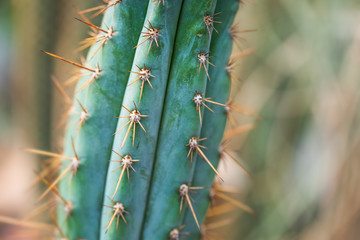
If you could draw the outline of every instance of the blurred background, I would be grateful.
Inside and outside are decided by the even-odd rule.
[[[240,210],[232,212],[232,224],[225,224],[221,227],[222,237],[217,239],[276,240],[300,239],[309,240],[355,240],[360,238],[360,160],[360,110],[360,2],[355,0],[306,0],[300,1],[278,0],[265,1],[247,0],[241,7],[236,21],[240,30],[257,30],[240,34],[244,40],[238,41],[241,49],[255,48],[255,52],[239,61],[236,74],[240,79],[236,93],[235,102],[255,110],[263,119],[256,122],[257,127],[249,133],[236,136],[230,143],[250,174],[250,178],[240,171],[231,172],[231,185],[240,191],[236,197],[254,210],[256,214],[249,214]],[[77,16],[76,8],[83,9],[100,4],[101,0],[0,0],[0,215],[12,216],[21,218],[33,208],[37,192],[28,188],[35,177],[33,171],[39,164],[34,156],[25,153],[21,148],[28,147],[53,151],[61,150],[63,129],[57,127],[66,104],[51,82],[51,73],[63,84],[70,76],[72,68],[41,53],[41,49],[75,60],[81,55],[74,53],[79,41],[86,36],[88,28],[72,18]],[[29,239],[29,233],[21,235],[18,229],[2,224],[0,230],[0,239]],[[237,121],[246,124],[255,120],[238,114]],[[231,167],[225,166],[222,171],[231,171]],[[71,97],[72,88],[68,90]]]

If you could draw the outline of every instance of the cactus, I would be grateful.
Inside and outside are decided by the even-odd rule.
[[[79,78],[72,107],[70,108],[63,155],[34,150],[32,152],[62,159],[62,168],[57,178],[51,183],[39,175],[48,187],[41,197],[45,197],[51,190],[63,200],[58,206],[57,217],[61,237],[77,239],[178,239],[187,232],[189,239],[201,239],[200,229],[209,205],[209,191],[215,176],[223,180],[216,169],[220,155],[219,148],[225,126],[228,106],[226,102],[229,95],[230,79],[228,65],[232,44],[230,28],[239,4],[238,0],[168,0],[118,0],[106,1],[106,5],[81,12],[83,19],[79,19],[97,33],[83,42],[82,50],[91,45],[86,64],[80,64],[48,52],[49,55],[78,67],[81,71],[75,79]],[[89,11],[95,16],[105,13],[101,27],[94,26],[85,16]],[[192,191],[197,191],[196,204],[190,199],[195,198]]]

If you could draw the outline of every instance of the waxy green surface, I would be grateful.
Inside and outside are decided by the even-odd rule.
[[[101,230],[100,225],[101,211],[104,195],[104,189],[108,165],[111,152],[113,139],[112,135],[115,130],[118,116],[127,82],[132,62],[128,60],[133,58],[135,51],[131,46],[135,45],[144,20],[147,3],[142,0],[126,0],[108,9],[104,17],[102,28],[113,27],[116,35],[106,43],[104,47],[90,60],[90,57],[99,45],[93,46],[89,51],[87,64],[94,69],[98,63],[102,72],[101,76],[92,83],[85,89],[75,94],[75,98],[86,108],[90,116],[77,133],[77,125],[67,128],[65,140],[65,156],[74,156],[71,144],[71,138],[74,139],[76,151],[80,159],[80,165],[76,175],[72,179],[71,184],[68,184],[69,177],[64,178],[60,183],[60,190],[65,199],[73,203],[73,210],[70,216],[65,219],[63,207],[59,207],[59,224],[64,234],[70,239],[80,238],[89,240],[98,239]],[[83,77],[78,82],[77,89],[81,87],[90,77]],[[69,124],[80,116],[76,114],[72,114],[69,120]],[[74,106],[77,112],[81,112],[81,108],[74,99]],[[66,167],[69,162],[65,161]]]
[[[155,161],[155,165],[153,170],[146,215],[141,239],[166,239],[171,229],[176,227],[180,227],[182,220],[182,215],[179,211],[180,199],[178,192],[180,185],[191,181],[192,173],[190,159],[186,159],[189,148],[185,146],[191,137],[196,137],[200,135],[200,123],[198,113],[192,100],[196,91],[201,92],[205,91],[208,79],[203,68],[198,74],[199,62],[197,55],[201,52],[208,53],[210,45],[210,40],[204,20],[205,15],[212,15],[214,12],[216,1],[199,1],[185,0],[182,8],[176,38],[175,47],[166,95]],[[194,221],[189,224],[195,224]]]
[[[232,24],[239,5],[238,1],[234,0],[223,0],[218,2],[215,13],[219,13],[218,18],[222,23],[215,26],[220,34],[213,34],[210,50],[216,56],[211,60],[216,66],[216,68],[211,68],[209,72],[211,79],[207,86],[206,97],[212,97],[214,101],[224,104],[228,101],[230,86],[230,76],[226,69],[232,49],[232,44],[233,40],[230,35],[229,31]],[[227,118],[225,107],[209,103],[208,105],[215,113],[205,109],[204,116],[203,126],[201,130],[201,138],[209,138],[202,143],[208,148],[204,152],[212,164],[217,168],[220,158],[219,146],[222,140]],[[194,208],[201,225],[204,221],[210,202],[210,191],[214,180],[215,174],[213,170],[207,167],[209,165],[204,161],[200,159],[196,163],[194,176],[191,185],[205,187],[203,190],[199,190],[196,194],[191,195],[194,200]],[[194,217],[188,208],[184,221],[185,227],[183,231],[189,233],[185,239],[200,239],[201,235],[195,224],[188,224]]]
[[[130,131],[123,149],[121,146],[125,137],[129,125],[116,134],[113,145],[113,150],[122,155],[130,154],[134,158],[142,161],[131,164],[137,172],[130,170],[130,182],[125,172],[116,195],[114,201],[123,203],[129,214],[125,214],[127,223],[126,225],[121,218],[117,231],[116,229],[116,219],[107,233],[104,232],[113,213],[102,215],[101,239],[124,239],[129,240],[134,239],[140,239],[141,229],[145,214],[147,198],[151,180],[151,176],[155,155],[164,100],[174,45],[178,19],[182,3],[182,0],[175,0],[167,2],[165,6],[159,6],[151,0],[150,0],[146,16],[143,25],[150,29],[150,23],[155,28],[160,30],[161,35],[157,39],[159,46],[157,46],[154,39],[150,51],[151,38],[137,47],[131,71],[136,72],[140,71],[137,67],[144,68],[151,69],[151,75],[156,76],[149,79],[153,88],[145,81],[140,104],[140,97],[142,80],[132,83],[140,76],[135,73],[131,73],[128,81],[127,86],[122,104],[131,111],[135,110],[134,102],[142,115],[148,115],[148,117],[141,118],[140,122],[146,130],[146,134],[138,124],[136,124],[134,147],[133,144],[133,126]],[[109,167],[105,195],[112,198],[120,175],[121,169],[114,171],[113,170],[120,166],[120,162],[111,162]],[[129,118],[119,118],[116,130],[127,124]],[[130,113],[124,108],[121,108],[120,117],[129,116]],[[122,160],[117,154],[113,153],[110,160]],[[112,206],[112,202],[107,198],[105,198],[104,204]],[[141,34],[138,44],[147,39]],[[107,212],[112,209],[104,207],[103,213]],[[144,26],[141,32],[150,32]]]

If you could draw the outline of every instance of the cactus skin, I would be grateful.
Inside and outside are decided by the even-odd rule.
[[[206,97],[213,97],[215,101],[222,103],[226,103],[228,99],[230,90],[230,77],[226,68],[228,63],[232,48],[232,44],[233,40],[229,31],[238,8],[239,2],[232,0],[220,0],[216,7],[216,13],[221,12],[220,17],[222,24],[217,25],[218,34],[213,34],[210,52],[214,54],[213,62],[217,67],[209,69],[209,74],[212,80],[208,83],[207,88]],[[201,131],[201,138],[210,137],[203,144],[208,147],[206,154],[210,162],[216,167],[219,163],[220,155],[219,147],[222,140],[227,118],[226,110],[223,106],[213,105],[212,108],[216,114],[209,111],[205,111],[203,125]],[[197,216],[200,224],[204,222],[207,210],[209,206],[210,198],[210,192],[214,178],[214,173],[211,169],[207,167],[205,162],[200,159],[196,163],[194,176],[191,185],[206,187],[192,196],[194,200]],[[186,223],[184,231],[189,233],[186,239],[200,239],[201,235],[196,226],[192,224],[188,224],[193,218],[191,212],[187,210],[184,223]],[[216,56],[221,53],[221,57]]]
[[[106,10],[102,28],[113,27],[116,34],[91,58],[99,43],[89,50],[88,64],[94,68],[98,63],[103,74],[86,88],[76,93],[75,97],[88,111],[90,116],[77,132],[77,125],[67,128],[65,143],[65,156],[74,156],[71,139],[75,141],[75,148],[80,160],[80,167],[68,186],[68,177],[60,181],[60,191],[64,198],[73,203],[73,212],[66,218],[61,205],[58,211],[58,221],[61,225],[62,231],[69,239],[167,239],[171,230],[179,227],[184,223],[196,236],[192,239],[198,239],[199,232],[192,216],[185,217],[185,205],[179,214],[180,198],[178,190],[180,185],[189,183],[193,186],[211,186],[214,175],[214,171],[195,154],[191,164],[187,156],[189,149],[186,145],[191,137],[212,137],[202,144],[210,148],[205,152],[211,162],[216,163],[218,158],[218,147],[221,140],[226,118],[223,112],[225,107],[212,106],[216,114],[206,111],[202,129],[199,120],[199,115],[192,100],[196,91],[200,93],[207,91],[206,97],[214,97],[217,102],[224,103],[227,99],[229,88],[228,77],[225,69],[231,49],[231,43],[227,30],[236,10],[237,0],[221,0],[218,9],[224,9],[219,20],[226,22],[225,27],[218,23],[215,27],[221,31],[219,36],[214,35],[210,39],[208,30],[204,22],[204,16],[215,14],[216,0],[181,0],[164,1],[124,0]],[[124,156],[129,153],[132,158],[142,160],[133,164],[136,172],[130,171],[130,182],[125,174],[114,198],[114,202],[121,202],[129,213],[125,215],[127,225],[121,219],[116,230],[116,219],[107,232],[108,223],[113,213],[104,214],[110,210],[102,205],[112,205],[111,199],[118,181],[121,170],[113,171],[120,163],[108,161],[121,159],[113,150]],[[127,110],[121,107],[121,103],[130,110],[134,110],[133,101],[142,115],[150,115],[141,119],[141,123],[147,131],[145,134],[137,124],[133,148],[132,128],[122,149],[121,147],[127,131],[127,127],[113,135],[119,129],[127,123],[128,119],[115,117],[129,116]],[[134,51],[133,47],[144,40],[140,33],[142,26],[149,26],[148,19],[155,28],[161,28],[158,48],[154,41],[148,54],[149,40],[140,45]],[[137,65],[141,68],[145,65],[155,77],[150,79],[153,89],[145,82],[141,102],[140,97],[141,80],[129,86],[139,75],[127,71],[138,72]],[[211,55],[217,56],[211,61],[218,67],[206,66],[210,73],[211,83],[207,78],[204,68],[198,73],[199,66],[198,53],[209,53],[211,41],[212,50]],[[202,223],[208,206],[208,190],[198,190],[202,197],[193,207]],[[77,89],[81,87],[89,78],[85,77],[80,79]],[[204,178],[206,182],[197,180],[199,171]],[[69,123],[73,122],[78,116],[74,115],[69,118]],[[74,100],[76,110],[82,110]],[[196,176],[191,184],[196,167]],[[209,27],[210,35],[213,27]]]
[[[143,69],[144,63],[147,69],[151,68],[151,74],[156,77],[150,78],[153,89],[145,82],[140,105],[139,102],[142,79],[127,87],[122,104],[131,111],[134,109],[134,101],[141,114],[150,115],[140,120],[147,132],[146,133],[138,126],[136,126],[136,131],[134,147],[132,145],[132,130],[130,131],[129,136],[123,148],[121,148],[122,143],[127,131],[127,127],[115,134],[113,149],[118,153],[124,156],[129,153],[134,158],[142,161],[132,164],[137,172],[130,171],[130,181],[128,181],[127,176],[123,177],[121,183],[114,200],[123,203],[126,209],[130,213],[126,217],[127,224],[120,224],[117,230],[113,225],[106,234],[105,231],[112,214],[103,214],[102,224],[101,239],[139,239],[147,201],[147,193],[150,186],[151,174],[154,160],[161,117],[171,60],[174,46],[177,23],[182,3],[182,0],[176,0],[168,1],[165,6],[158,6],[157,3],[150,0],[144,25],[149,28],[149,21],[154,28],[161,28],[160,33],[161,35],[158,40],[159,48],[154,41],[148,55],[148,49],[151,41],[148,40],[137,47],[132,67],[132,72],[139,72],[138,66]],[[109,168],[105,194],[112,198],[119,178],[119,174],[121,170],[114,171],[112,170],[120,166],[119,162],[111,162]],[[119,118],[117,129],[119,129],[126,124],[129,120],[128,118]],[[129,78],[128,85],[137,79],[139,75],[132,73]],[[129,116],[129,112],[126,109],[122,108],[119,116]],[[117,154],[113,153],[110,160],[121,160]],[[105,197],[104,205],[111,205],[111,201]],[[148,32],[148,30],[144,27],[141,32]],[[139,44],[146,38],[140,37]],[[110,209],[104,208],[104,213]]]
[[[70,239],[82,238],[87,239],[97,239],[100,233],[101,206],[104,196],[104,188],[113,139],[111,136],[115,130],[117,121],[116,117],[120,111],[121,103],[126,85],[126,80],[129,75],[128,71],[131,67],[131,62],[127,59],[132,59],[134,54],[132,47],[123,47],[135,45],[145,17],[145,11],[147,3],[142,0],[134,0],[130,1],[124,1],[121,5],[117,5],[108,9],[105,14],[102,28],[107,29],[105,25],[113,27],[116,33],[95,56],[88,64],[94,68],[98,63],[103,74],[85,89],[77,93],[75,97],[87,110],[90,116],[77,133],[77,125],[67,128],[65,140],[65,156],[74,156],[70,140],[74,137],[75,147],[80,160],[80,166],[70,185],[68,183],[69,176],[59,183],[62,196],[73,204],[71,216],[67,217],[61,231]],[[65,218],[63,208],[59,206],[59,223],[63,223]],[[79,82],[77,88],[83,85],[90,77],[83,77]],[[71,115],[69,123],[74,121],[79,115]],[[98,47],[94,45],[89,54],[89,58]],[[74,105],[77,111],[82,111],[75,100]]]
[[[181,184],[190,182],[193,173],[190,161],[187,157],[189,149],[185,146],[191,137],[200,135],[200,126],[198,113],[192,101],[195,91],[204,92],[208,81],[203,68],[198,75],[199,61],[196,56],[201,52],[209,52],[210,41],[205,24],[203,20],[206,15],[213,15],[216,3],[216,1],[200,1],[185,0],[182,8],[182,12],[180,17],[172,65],[172,70],[169,77],[167,90],[160,131],[154,168],[152,176],[151,188],[149,194],[149,201],[147,205],[147,210],[142,239],[166,239],[170,231],[170,229],[181,226],[182,216],[179,212],[180,200],[178,190]],[[193,158],[194,165],[196,158]],[[188,224],[195,224],[193,221]]]

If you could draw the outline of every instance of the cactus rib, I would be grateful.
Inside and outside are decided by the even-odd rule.
[[[222,24],[218,24],[219,35],[213,35],[210,51],[216,53],[222,52],[222,56],[214,58],[214,64],[218,67],[210,69],[209,73],[213,81],[208,83],[206,95],[212,97],[219,102],[227,102],[230,86],[230,78],[226,68],[228,63],[232,48],[232,39],[229,31],[238,8],[238,1],[234,0],[223,0],[218,2],[216,8],[216,12],[221,12],[221,18]],[[209,161],[216,167],[220,158],[219,146],[222,139],[227,117],[226,110],[223,105],[214,105],[214,110],[215,114],[209,111],[204,111],[204,117],[203,126],[201,130],[201,138],[208,137],[212,141],[208,141],[206,153]],[[204,222],[205,217],[210,201],[210,191],[214,178],[214,172],[204,166],[204,162],[198,160],[195,165],[195,172],[191,184],[195,186],[204,186],[204,190],[193,196],[196,205],[195,207],[200,224]],[[200,239],[201,234],[196,227],[190,224],[186,224],[184,231],[189,232],[188,239]],[[189,222],[192,218],[192,213],[188,210],[185,217],[185,222]]]
[[[132,66],[128,59],[133,58],[134,53],[133,49],[124,47],[134,45],[138,38],[138,32],[141,28],[143,20],[144,13],[147,3],[141,0],[125,1],[106,10],[101,29],[108,27],[114,29],[114,36],[110,39],[98,50],[100,42],[92,46],[89,52],[87,62],[90,66],[99,65],[102,71],[97,81],[89,84],[89,78],[85,76],[80,79],[77,85],[77,93],[75,98],[79,100],[88,111],[89,117],[77,133],[76,126],[68,126],[65,138],[65,155],[72,156],[71,138],[74,137],[75,145],[80,161],[77,174],[73,177],[70,186],[66,180],[60,182],[59,190],[64,198],[71,202],[73,207],[71,214],[68,217],[62,208],[58,208],[58,222],[61,223],[62,231],[69,239],[83,238],[88,239],[96,239],[100,232],[101,206],[104,196],[104,188],[106,176],[113,138],[109,137],[115,131],[116,117],[120,110],[121,102],[126,85],[125,79],[129,76],[128,69]],[[74,114],[69,117],[69,124],[77,118]],[[75,106],[75,110],[81,111],[80,106]],[[95,56],[91,58],[95,51],[97,52]]]
[[[116,191],[116,186],[119,180],[119,172],[111,172],[119,166],[119,162],[110,162],[106,184],[105,194],[109,196],[115,196],[114,200],[122,202],[130,214],[127,217],[127,225],[120,223],[117,230],[113,225],[106,234],[104,230],[110,217],[109,215],[102,215],[102,230],[100,233],[100,239],[118,239],[120,232],[122,238],[127,240],[136,239],[140,239],[141,229],[146,209],[147,193],[150,186],[150,181],[154,160],[157,141],[160,127],[161,113],[162,112],[166,89],[173,51],[178,18],[183,0],[174,0],[168,3],[164,6],[159,6],[151,0],[149,2],[142,32],[139,37],[134,59],[123,100],[123,106],[128,107],[133,106],[136,102],[139,111],[144,114],[149,115],[145,120],[140,120],[147,132],[132,130],[131,134],[123,130],[118,132],[115,136],[113,146],[113,150],[122,155],[131,154],[133,157],[142,160],[136,166],[136,171],[130,179],[123,179]],[[125,125],[128,119],[122,118],[130,114],[126,109],[121,109],[117,130]],[[153,40],[143,34],[151,29],[161,29],[157,39]],[[111,157],[112,160],[119,160],[119,156],[113,153]],[[132,141],[124,142],[128,134],[133,138]],[[158,47],[151,47],[152,41],[157,41]],[[109,204],[108,199],[104,199],[104,204]]]

